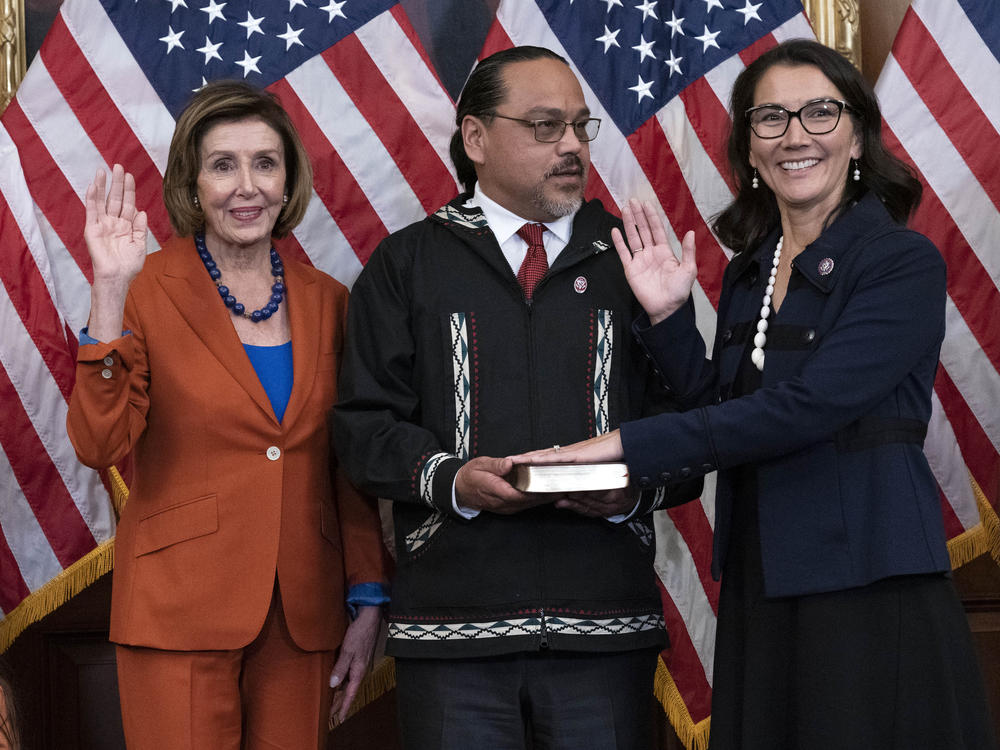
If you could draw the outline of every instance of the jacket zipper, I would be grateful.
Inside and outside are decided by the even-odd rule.
[[[540,649],[548,649],[548,636],[544,611],[542,608],[539,612],[541,631],[541,636]]]
[[[527,349],[527,371],[530,375],[529,380],[529,389],[527,409],[529,416],[529,438],[533,445],[537,433],[537,427],[535,403],[537,402],[535,373],[534,348],[533,310],[531,301],[525,299],[526,307]]]

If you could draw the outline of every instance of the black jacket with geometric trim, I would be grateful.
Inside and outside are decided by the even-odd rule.
[[[545,505],[508,516],[484,512],[469,521],[452,512],[452,482],[462,463],[476,456],[498,456],[585,439],[614,429],[620,422],[670,407],[663,388],[629,329],[637,309],[609,234],[620,222],[597,201],[587,202],[575,216],[571,240],[539,283],[529,304],[481,211],[462,207],[468,196],[460,196],[434,214],[386,238],[375,251],[353,287],[335,420],[335,439],[340,460],[358,487],[393,501],[397,565],[389,614],[389,654],[402,657],[457,658],[546,649],[611,652],[666,644],[666,635],[653,565],[654,539],[651,511],[698,497],[701,481],[645,493],[634,518],[619,525]]]

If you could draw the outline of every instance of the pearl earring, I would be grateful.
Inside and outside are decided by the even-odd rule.
[[[751,183],[752,188],[756,190],[759,186],[758,172],[755,167],[753,177]]]
[[[283,205],[287,205],[289,198],[287,194],[286,193],[283,197]]]
[[[192,198],[195,208],[200,208],[200,203],[197,195],[193,195]]]
[[[859,163],[856,159],[854,162],[853,181],[857,182],[861,180],[861,175],[859,167]]]

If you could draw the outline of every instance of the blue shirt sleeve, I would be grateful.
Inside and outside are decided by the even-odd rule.
[[[388,603],[390,599],[388,586],[383,583],[367,583],[357,584],[350,587],[347,598],[347,607],[352,619],[356,618],[358,606],[380,606]]]
[[[89,327],[85,327],[81,329],[79,336],[79,345],[90,345],[103,343],[87,334]],[[129,335],[131,332],[128,328],[122,332],[122,336]]]

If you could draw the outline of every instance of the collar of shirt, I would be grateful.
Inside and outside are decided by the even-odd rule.
[[[527,252],[527,243],[516,233],[528,220],[518,216],[494,201],[482,192],[477,181],[472,197],[465,203],[465,207],[477,207],[481,209],[485,218],[514,274],[518,272]],[[570,240],[575,212],[551,222],[540,222],[549,230],[542,235],[547,259],[550,268]]]

